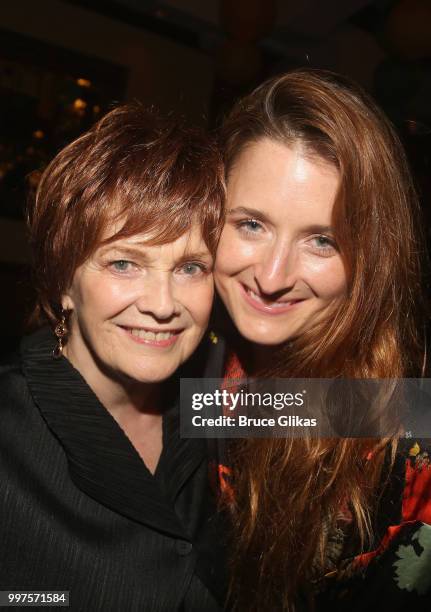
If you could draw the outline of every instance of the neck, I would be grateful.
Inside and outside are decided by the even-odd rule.
[[[118,378],[100,368],[89,351],[80,344],[78,352],[75,348],[74,344],[71,338],[64,348],[63,354],[80,373],[102,404],[116,419],[123,414],[147,415],[156,417],[160,416],[160,401],[159,394],[160,388],[159,384],[142,383],[130,380]]]
[[[161,454],[163,444],[162,435],[162,417],[160,397],[160,384],[150,384],[133,381],[107,371],[97,362],[95,357],[84,342],[74,342],[72,335],[64,349],[64,355],[81,374],[100,401],[122,429],[146,465],[149,471],[154,474]]]

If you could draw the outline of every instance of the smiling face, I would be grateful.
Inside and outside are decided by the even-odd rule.
[[[215,278],[218,291],[232,319],[242,336],[252,342],[263,345],[276,345],[296,337],[316,323],[332,304],[344,296],[346,291],[346,277],[342,259],[333,239],[332,212],[339,184],[338,170],[321,159],[305,155],[299,146],[292,148],[268,139],[263,139],[246,147],[234,164],[229,175],[227,189],[227,219],[220,241],[216,259]]]
[[[213,297],[212,258],[196,224],[192,230],[171,243],[151,247],[144,242],[149,238],[144,234],[117,240],[100,247],[75,273],[71,287],[62,300],[63,308],[71,311],[69,336],[65,350],[65,354],[94,388],[100,386],[100,381],[110,379],[124,383],[155,383],[167,378],[190,356],[200,341],[208,323]]]

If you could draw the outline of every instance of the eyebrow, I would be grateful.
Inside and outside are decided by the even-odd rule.
[[[244,207],[240,206],[235,208],[228,209],[227,213],[230,215],[233,214],[243,214],[248,216],[248,217],[262,221],[269,221],[269,218],[261,211],[257,209]]]
[[[100,256],[106,256],[110,252],[117,252],[122,255],[148,260],[149,258],[146,252],[138,248],[134,248],[129,246],[113,245],[108,245],[100,250]],[[181,263],[192,260],[208,259],[212,261],[213,257],[209,251],[192,251],[186,252],[180,256],[176,262]]]
[[[206,260],[211,261],[214,259],[209,251],[199,251],[197,252],[186,252],[178,259],[176,263],[179,264],[187,262],[191,260]]]
[[[102,257],[111,252],[117,252],[123,255],[134,257],[147,258],[147,255],[142,250],[138,248],[134,248],[130,246],[123,245],[119,245],[111,244],[101,248],[99,253]]]
[[[306,227],[302,230],[304,234],[333,234],[334,230],[332,226],[316,224],[311,225]]]

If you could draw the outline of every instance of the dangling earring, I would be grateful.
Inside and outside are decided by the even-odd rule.
[[[57,338],[57,344],[54,348],[52,352],[53,357],[56,359],[60,358],[62,356],[64,347],[63,340],[67,334],[68,330],[66,324],[66,314],[63,308],[61,311],[61,319],[57,324],[55,328],[54,332]]]

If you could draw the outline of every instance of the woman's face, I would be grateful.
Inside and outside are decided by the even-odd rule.
[[[213,297],[212,258],[197,225],[192,230],[171,243],[158,246],[148,246],[145,234],[117,240],[98,248],[92,257],[76,270],[71,288],[63,298],[63,308],[71,310],[70,333],[66,347],[68,356],[85,377],[93,377],[101,372],[116,380],[152,383],[166,379],[190,356],[200,341],[208,323]]]
[[[246,147],[234,164],[229,175],[227,190],[227,218],[217,253],[215,275],[217,289],[232,319],[242,336],[252,342],[264,345],[276,345],[296,337],[316,323],[331,303],[345,295],[346,289],[346,276],[342,260],[333,239],[332,212],[339,184],[338,170],[323,160],[306,156],[299,146],[291,148],[270,139],[263,139]]]

